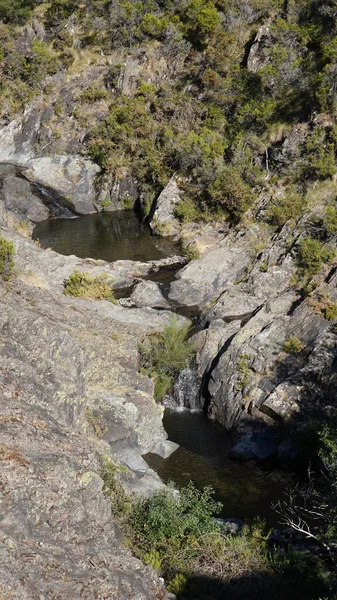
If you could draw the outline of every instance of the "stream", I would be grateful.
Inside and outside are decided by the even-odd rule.
[[[217,498],[223,505],[221,516],[251,520],[256,517],[264,519],[271,528],[277,526],[277,516],[270,505],[281,497],[291,480],[291,475],[282,473],[278,470],[268,470],[255,463],[241,463],[228,459],[227,454],[231,446],[230,434],[219,424],[210,420],[202,413],[166,409],[163,423],[170,440],[178,443],[180,447],[166,460],[154,454],[149,454],[144,457],[150,467],[156,471],[165,483],[173,481],[177,487],[185,486],[192,480],[199,489],[208,484],[213,487]],[[180,245],[169,239],[164,239],[151,236],[149,229],[141,224],[132,210],[109,213],[102,213],[69,219],[53,219],[36,224],[33,235],[34,239],[38,239],[43,247],[50,247],[61,254],[105,260],[109,262],[120,260],[146,261],[160,259],[181,253]],[[155,279],[164,290],[174,278],[176,273],[165,268],[152,276],[148,274],[147,279]]]

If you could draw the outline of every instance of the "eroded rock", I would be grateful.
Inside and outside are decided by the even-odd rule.
[[[161,193],[156,201],[156,207],[151,220],[150,225],[152,230],[156,235],[165,236],[171,236],[177,234],[180,230],[179,223],[175,216],[174,210],[180,199],[180,190],[175,177],[172,177],[168,184]]]
[[[142,600],[166,598],[163,584],[150,568],[145,567],[124,548],[112,516],[109,503],[102,490],[100,457],[104,456],[116,461],[116,445],[124,456],[123,462],[131,465],[129,488],[138,493],[148,493],[162,485],[140,455],[151,450],[166,437],[162,426],[162,409],[153,400],[153,384],[149,378],[138,373],[137,339],[141,339],[145,331],[141,323],[140,308],[134,318],[118,307],[114,317],[114,307],[110,303],[65,297],[51,282],[54,273],[50,270],[46,275],[44,285],[32,275],[29,284],[18,278],[6,286],[0,284],[0,382],[1,472],[3,493],[1,531],[1,593],[16,600],[55,597],[66,600],[93,596]],[[34,270],[39,257],[48,254],[30,242],[12,233],[16,246],[16,261],[22,268]],[[159,316],[149,309],[143,315],[147,330],[158,323]],[[61,257],[66,264],[68,257]]]

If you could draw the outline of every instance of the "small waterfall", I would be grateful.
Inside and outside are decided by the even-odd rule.
[[[180,374],[174,385],[174,398],[178,407],[193,410],[202,410],[203,407],[200,398],[200,382],[195,370],[191,368],[185,368]]]

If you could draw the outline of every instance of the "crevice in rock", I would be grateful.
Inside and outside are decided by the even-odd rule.
[[[294,240],[291,245],[291,246],[287,248],[287,250],[280,255],[276,262],[277,267],[278,266],[281,266],[284,259],[291,254],[293,250],[296,246],[300,237],[302,236],[298,235]]]
[[[334,266],[329,272],[327,276],[324,281],[328,284],[332,279],[336,273],[337,271],[337,266]]]
[[[233,340],[236,337],[237,333],[236,331],[233,335],[228,338],[218,353],[213,359],[209,368],[204,374],[202,379],[200,391],[200,397],[204,399],[203,408],[207,415],[211,400],[211,396],[209,390],[209,384],[212,377],[212,373],[219,363],[220,359],[229,348]]]
[[[271,418],[275,421],[281,423],[283,422],[283,418],[272,409],[269,407],[268,406],[264,406],[264,404],[263,402],[259,408],[259,411],[264,414],[270,417]],[[267,397],[264,402],[269,398]]]
[[[242,318],[241,327],[242,328],[249,323],[250,320],[256,316],[260,310],[264,307],[264,303],[263,303],[260,305],[250,313],[247,314],[247,316],[243,316]]]
[[[288,312],[287,311],[287,316],[292,316],[297,308],[304,302],[305,298],[304,294],[301,294],[292,304]]]
[[[240,66],[245,69],[247,68],[248,60],[252,47],[257,43],[256,40],[257,30],[254,30],[248,41],[245,45],[244,57],[243,58]]]

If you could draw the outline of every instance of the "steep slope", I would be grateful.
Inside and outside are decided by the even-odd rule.
[[[57,262],[52,272],[52,255],[49,259],[49,280],[34,272],[36,258],[45,253],[30,241],[3,229],[2,234],[15,239],[16,261],[20,268],[16,279],[0,286],[1,428],[2,513],[1,528],[1,595],[5,598],[110,598],[161,599],[166,597],[161,583],[153,572],[142,565],[124,549],[120,531],[112,519],[109,501],[102,495],[101,462],[103,456],[118,464],[117,455],[126,467],[125,485],[144,494],[162,484],[141,458],[142,453],[150,450],[165,437],[161,422],[162,410],[152,399],[153,386],[149,379],[138,374],[137,342],[149,330],[165,320],[165,316],[150,310],[128,311],[105,302],[67,298],[54,287],[57,276]],[[63,269],[68,261],[63,256]],[[90,269],[90,265],[83,263],[84,268]]]

